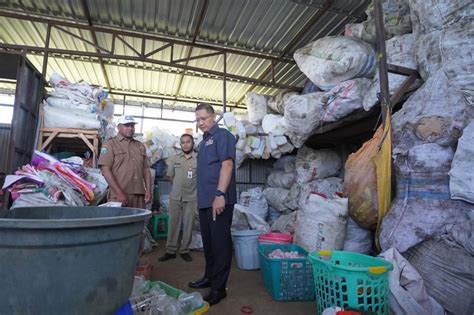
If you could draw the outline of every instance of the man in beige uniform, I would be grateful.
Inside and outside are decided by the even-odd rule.
[[[168,168],[167,177],[172,181],[172,190],[170,194],[169,217],[168,235],[165,254],[158,261],[164,261],[176,258],[178,247],[182,258],[186,261],[193,260],[189,253],[189,247],[191,240],[194,215],[196,208],[196,179],[197,161],[196,154],[193,149],[194,147],[194,140],[192,136],[188,134],[183,134],[180,139],[181,148],[183,152],[178,155],[168,159]],[[182,226],[182,238],[179,243],[181,226]]]
[[[135,130],[135,122],[133,116],[123,115],[118,119],[118,135],[108,140],[102,147],[99,160],[99,165],[104,176],[110,188],[108,197],[108,201],[120,201],[124,207],[145,208],[145,203],[151,202],[151,179],[150,166],[144,145],[133,138]]]

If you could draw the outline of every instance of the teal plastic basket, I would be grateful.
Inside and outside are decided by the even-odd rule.
[[[313,301],[315,298],[313,276],[312,266],[307,257],[308,252],[297,245],[271,244],[260,244],[258,248],[260,257],[261,269],[262,278],[265,286],[270,293],[273,299],[277,301]],[[269,258],[268,256],[274,249],[279,249],[283,251],[296,251],[306,258],[287,259]]]
[[[323,310],[329,307],[336,306],[374,313],[375,314],[388,314],[388,272],[393,269],[392,264],[385,260],[351,252],[322,250],[318,252],[314,252],[309,255],[309,259],[313,265],[314,278],[316,293],[316,301],[318,314],[322,314]]]

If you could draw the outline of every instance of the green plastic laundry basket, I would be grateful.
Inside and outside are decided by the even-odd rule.
[[[314,301],[315,297],[313,276],[311,263],[307,258],[307,251],[295,244],[261,244],[258,246],[260,257],[262,278],[265,286],[275,301]],[[274,249],[279,249],[283,251],[297,251],[304,258],[269,258],[268,256]]]
[[[327,307],[338,306],[344,308],[348,308],[371,312],[375,314],[388,314],[388,272],[394,268],[391,263],[382,259],[360,254],[350,252],[322,250],[322,251],[311,253],[308,257],[312,264],[316,295],[317,310],[320,315]]]

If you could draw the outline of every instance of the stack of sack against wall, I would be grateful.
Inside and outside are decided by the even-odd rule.
[[[401,180],[397,180],[398,193],[386,218],[382,221],[381,244],[383,248],[395,247],[402,253],[426,239],[440,234],[446,224],[458,223],[467,220],[467,213],[474,208],[469,198],[458,198],[459,195],[466,196],[474,190],[472,178],[467,175],[459,176],[461,169],[473,169],[474,161],[465,157],[467,152],[472,149],[472,142],[458,141],[463,133],[468,140],[471,133],[470,128],[466,128],[474,116],[470,92],[464,88],[465,82],[472,79],[473,58],[463,55],[464,50],[471,50],[473,36],[468,34],[472,28],[471,14],[474,4],[470,1],[435,2],[428,4],[422,1],[410,1],[411,18],[416,39],[415,48],[420,71],[426,81],[423,86],[410,97],[399,112],[393,115],[393,153],[395,168]],[[420,214],[416,216],[434,219],[421,222],[422,226],[416,226],[416,233],[398,233],[402,230],[413,229],[412,222],[408,222],[411,201],[413,201],[413,212],[431,211],[429,216]],[[431,48],[421,47],[428,38],[432,43]],[[466,35],[471,43],[466,47],[461,46],[461,42],[466,42]],[[450,72],[452,67],[457,67],[455,76]],[[450,185],[455,190],[454,197],[462,200],[454,200]],[[416,206],[428,202],[431,206]],[[432,180],[428,178],[431,174],[437,177]],[[451,180],[449,174],[453,167]],[[453,162],[454,154],[458,157]]]
[[[223,113],[224,126],[237,137],[236,150],[236,166],[239,167],[246,158],[259,159],[280,158],[281,156],[292,152],[294,148],[285,135],[286,128],[283,116],[270,113],[267,114],[267,96],[261,95],[252,92],[248,92],[246,96],[249,120],[238,120],[232,112]]]
[[[151,131],[145,132],[143,139],[147,154],[150,160],[151,168],[155,170],[155,177],[154,179],[155,185],[160,178],[165,178],[168,166],[166,161],[170,157],[177,155],[181,150],[179,137],[172,134],[168,130],[163,130],[157,127],[153,127]],[[169,195],[162,195],[160,198],[160,203],[163,203],[164,199],[168,200]],[[164,203],[163,211],[168,211],[167,202]],[[199,141],[195,139],[195,148]]]
[[[474,277],[472,273],[474,262],[472,251],[474,184],[472,173],[474,166],[473,104],[474,62],[472,55],[474,40],[473,16],[474,2],[465,0],[447,1],[397,0],[386,0],[381,3],[383,8],[388,62],[410,68],[417,68],[425,82],[405,103],[402,109],[392,116],[394,176],[396,191],[390,209],[381,222],[379,239],[385,258],[390,259],[396,266],[390,279],[390,309],[396,314],[443,314],[443,309],[456,314],[470,314],[474,308],[474,295],[469,288],[473,286]],[[347,160],[345,167],[344,192],[349,198],[349,213],[359,227],[374,229],[377,224],[377,191],[375,170],[372,160],[378,150],[381,134],[379,129],[373,138]],[[371,43],[375,43],[375,27],[372,10],[369,6],[367,22],[346,26],[346,35]],[[364,107],[367,111],[377,102],[378,80],[376,75],[364,100]],[[390,94],[399,87],[405,77],[389,74]],[[413,272],[407,273],[406,267],[413,267]],[[412,88],[416,88],[421,82],[416,82]]]
[[[48,94],[43,106],[44,120],[44,127],[49,128],[95,129],[99,129],[103,140],[115,136],[115,126],[113,122],[114,105],[111,101],[107,99],[108,92],[103,90],[100,86],[91,85],[85,82],[72,83],[58,74],[53,73],[50,79],[50,83],[53,88]]]
[[[107,182],[98,169],[86,168],[82,166],[82,159],[78,157],[74,158],[70,158],[60,161],[51,156],[35,150],[31,164],[23,166],[12,175],[7,175],[2,189],[10,191],[13,201],[12,208],[23,207],[54,206],[80,206],[97,205],[105,196],[108,186]]]
[[[296,157],[292,156],[284,157],[275,163],[274,169],[267,178],[267,187],[263,192],[271,209],[280,212],[280,216],[273,222],[271,229],[275,231],[295,233],[295,243],[300,245],[309,251],[321,249],[343,249],[347,214],[347,200],[337,195],[341,190],[341,180],[336,177],[339,173],[342,162],[340,156],[332,150],[314,150],[304,146],[298,150]]]
[[[415,37],[414,50],[419,72],[425,82],[406,102],[401,110],[394,114],[392,118],[394,168],[396,183],[396,195],[387,214],[382,220],[380,234],[380,244],[383,250],[394,248],[404,255],[423,278],[427,292],[449,312],[457,314],[470,314],[474,308],[472,290],[474,258],[472,254],[472,240],[459,235],[473,235],[472,214],[474,210],[472,195],[474,184],[472,173],[474,166],[471,122],[474,116],[472,94],[474,62],[471,51],[474,41],[472,12],[474,7],[473,1],[431,1],[411,0],[409,4],[411,21]]]
[[[177,154],[180,152],[180,142],[179,137],[175,136],[168,131],[167,130],[163,130],[157,127],[153,127],[150,132],[145,132],[143,142],[146,148],[147,154],[150,159],[150,163],[153,165],[159,161],[164,160],[168,158]]]
[[[412,25],[410,17],[410,10],[408,0],[382,0],[383,21],[385,32],[385,38],[389,39],[396,36],[406,34],[412,32]],[[376,34],[374,10],[373,4],[370,4],[366,12],[368,19],[362,23],[348,24],[345,27],[345,36],[357,38],[374,45],[376,41]]]

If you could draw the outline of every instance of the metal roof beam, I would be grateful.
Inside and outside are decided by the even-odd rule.
[[[91,28],[93,25],[92,20],[88,6],[87,1],[88,0],[83,0],[81,1],[83,9],[83,10],[89,25]],[[104,65],[103,59],[100,57],[98,57],[100,65],[107,87],[109,91],[111,90],[111,86],[109,78]],[[94,46],[99,54],[101,49],[96,36],[95,31],[91,31]],[[64,32],[68,32],[66,30],[62,29]],[[75,34],[70,34],[73,35]],[[84,40],[86,39],[81,39]]]
[[[279,55],[279,58],[283,57],[294,45],[300,41],[302,37],[306,35],[309,30],[313,27],[317,20],[321,18],[333,4],[334,0],[326,0],[321,9],[317,11],[315,15],[310,19],[298,33]],[[273,71],[274,66],[273,64],[266,68],[266,69],[258,78],[258,80],[263,80],[267,75]],[[253,84],[243,95],[238,101],[237,103],[241,103],[245,97],[246,93],[253,90],[257,85]]]
[[[331,8],[330,8],[326,11],[339,15],[356,19],[357,21],[361,21],[365,20],[366,17],[363,15],[356,15],[349,13],[351,12],[346,12],[339,10]],[[323,5],[312,3],[312,1],[302,0],[291,0],[291,2],[305,6],[318,8],[319,9],[323,9],[324,7]]]
[[[177,63],[133,56],[111,54],[83,51],[76,51],[64,49],[51,48],[47,49],[43,47],[21,45],[0,43],[0,50],[24,50],[27,52],[46,52],[60,54],[69,54],[80,56],[100,57],[104,59],[117,59],[135,61],[151,63],[186,70],[193,71],[199,73],[204,73],[215,76],[220,78],[224,78],[224,72],[197,67],[184,65]],[[286,89],[296,91],[302,91],[301,87],[277,83],[233,74],[225,74],[226,78],[235,82],[246,84],[255,84],[261,86],[271,87],[279,89]]]
[[[155,99],[161,99],[171,101],[176,101],[180,102],[196,104],[200,102],[205,102],[211,104],[211,105],[222,106],[222,103],[217,101],[205,99],[194,99],[183,97],[178,97],[166,96],[158,94],[143,93],[137,92],[129,92],[129,91],[113,89],[111,94],[122,96],[140,97],[144,98]],[[228,107],[245,110],[248,109],[244,106],[240,106],[234,103],[230,103],[233,105],[228,105]]]
[[[189,41],[161,36],[147,33],[116,28],[116,27],[101,26],[95,25],[91,26],[78,21],[68,21],[55,18],[51,18],[40,15],[28,13],[27,14],[14,10],[0,9],[0,16],[33,22],[46,23],[50,23],[55,26],[62,26],[87,30],[92,31],[139,38],[150,40],[159,41],[198,48],[218,51],[224,53],[233,54],[279,62],[295,64],[295,61],[291,58],[279,58],[274,55],[262,53],[245,51],[243,50],[230,48],[226,46],[210,44],[206,44],[195,42],[193,43]]]
[[[208,0],[204,0],[201,10],[197,25],[193,35],[192,42],[194,44],[200,31],[201,26],[204,19],[206,10],[207,10],[208,4]],[[188,65],[189,60],[190,60],[193,49],[193,47],[189,47],[187,55],[186,58],[182,58],[184,59],[176,62],[185,61],[185,65]],[[184,77],[184,74],[180,76],[179,81],[175,94],[176,95],[178,96],[181,91],[181,89]]]
[[[182,70],[170,68],[159,68],[152,66],[141,65],[135,64],[121,63],[117,60],[112,59],[105,61],[105,65],[111,66],[122,67],[130,67],[147,71],[154,71],[164,73],[183,74],[189,76],[208,79],[213,80],[222,80],[220,77],[202,73],[200,74],[188,71],[185,74]],[[90,57],[86,56],[88,59],[81,58],[81,59],[76,58],[73,54],[57,54],[49,53],[50,58],[55,58],[79,62],[100,63],[98,59],[93,59],[96,57]],[[31,52],[32,55],[38,56],[42,56],[44,54],[37,52]]]

